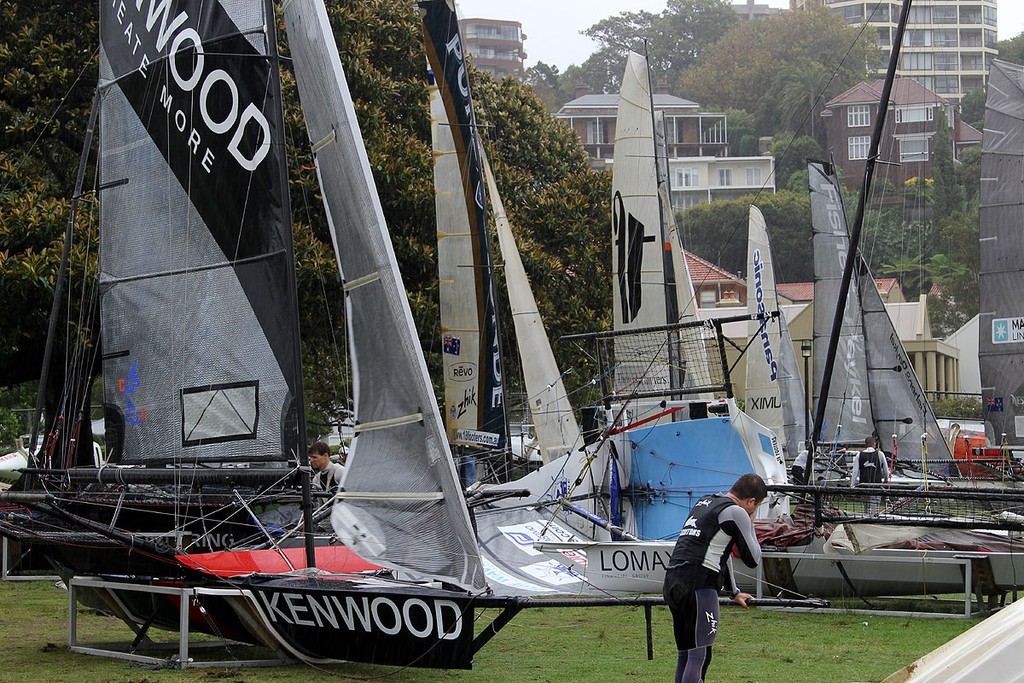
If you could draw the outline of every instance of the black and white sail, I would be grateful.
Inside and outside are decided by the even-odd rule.
[[[455,444],[501,448],[507,433],[501,357],[495,303],[495,282],[485,200],[485,185],[481,147],[456,12],[448,2],[430,0],[420,3],[428,61],[436,83],[431,89],[432,140],[434,156],[435,198],[438,240],[439,300],[442,330],[442,353],[445,387],[445,419],[450,441]]]
[[[979,358],[987,437],[992,444],[1024,445],[1024,66],[994,60],[990,71],[982,149],[982,165],[980,195],[980,275]]]
[[[850,242],[839,183],[831,165],[813,161],[808,165],[813,237],[814,271],[814,350],[813,367],[815,404],[825,399],[826,410],[821,428],[822,440],[828,442],[861,443],[875,431],[872,404],[869,397],[863,323],[858,283],[852,280],[840,332],[835,368],[828,397],[820,397],[821,379],[824,373],[828,344]]]
[[[296,298],[273,9],[270,1],[101,2],[100,99],[101,324],[107,445],[110,460],[124,464],[246,462],[294,459],[299,446],[301,387]]]

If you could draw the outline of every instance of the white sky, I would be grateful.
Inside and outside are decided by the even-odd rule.
[[[520,21],[527,36],[525,47],[528,56],[526,62],[527,67],[535,65],[539,61],[556,65],[561,71],[572,64],[580,64],[594,51],[595,45],[590,39],[580,35],[581,31],[603,19],[625,11],[634,12],[642,10],[659,13],[666,8],[666,0],[512,0],[457,0],[462,16],[515,20]],[[1002,0],[998,5],[998,39],[1003,40],[1024,32],[1024,0]],[[774,7],[789,7],[789,0],[757,0],[758,4],[768,4]]]

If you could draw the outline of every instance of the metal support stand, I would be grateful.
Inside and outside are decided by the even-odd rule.
[[[229,659],[196,661],[190,655],[190,648],[227,648],[231,646],[245,644],[224,640],[195,643],[190,641],[189,611],[197,592],[195,588],[147,585],[103,580],[96,577],[76,576],[71,579],[68,585],[68,645],[71,652],[119,659],[176,669],[236,666],[274,666],[293,662],[280,657],[261,659]],[[178,597],[179,611],[179,626],[177,652],[167,657],[155,657],[136,653],[134,644],[127,646],[105,645],[88,646],[78,644],[77,592],[80,588],[107,592],[117,601],[116,592],[135,592]],[[150,643],[146,644],[146,649],[175,647],[170,644],[162,645]],[[146,635],[135,628],[137,642]]]
[[[3,537],[0,546],[0,555],[2,555],[2,560],[0,560],[0,580],[7,581],[27,581],[44,580],[55,581],[59,579],[58,575],[40,574],[13,574],[10,564],[10,557],[9,538]]]

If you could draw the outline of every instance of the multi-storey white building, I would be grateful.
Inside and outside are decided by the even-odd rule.
[[[927,88],[955,103],[967,93],[985,88],[990,61],[997,56],[997,0],[914,0],[902,48],[899,75],[912,78]],[[843,16],[847,23],[857,25],[866,23],[877,31],[878,44],[885,49],[891,46],[902,4],[897,0],[791,0],[792,9],[802,9],[808,3],[821,3]],[[879,65],[879,74],[885,71],[884,63]]]

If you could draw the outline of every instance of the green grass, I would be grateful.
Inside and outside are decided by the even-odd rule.
[[[265,668],[192,669],[181,671],[139,669],[125,661],[72,653],[67,650],[67,594],[46,582],[14,583],[0,583],[0,683],[55,681],[62,683],[259,682],[297,683],[312,680],[365,681],[405,683],[453,681],[497,683],[530,682],[589,683],[672,680],[676,657],[667,608],[653,609],[654,660],[647,660],[643,608],[620,607],[530,609],[522,612],[478,653],[473,671],[418,670],[362,665],[339,665],[315,669],[300,665]],[[868,616],[861,614],[812,614],[723,607],[721,629],[709,674],[710,680],[737,683],[838,683],[878,681],[980,621],[972,620]],[[86,645],[104,641],[130,642],[132,634],[120,621],[79,609],[79,644]],[[482,624],[494,618],[495,611],[483,614]],[[162,634],[160,638],[173,640],[177,634]]]

